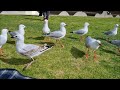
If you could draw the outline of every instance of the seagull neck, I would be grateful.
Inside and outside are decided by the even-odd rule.
[[[84,26],[84,29],[87,33],[88,29],[88,26]]]
[[[44,27],[48,27],[48,23],[47,21],[44,25]]]
[[[84,29],[88,29],[88,25],[87,27],[85,24]]]
[[[19,31],[19,33],[24,34],[24,28],[20,28]]]
[[[1,34],[7,38],[7,33],[3,33]]]
[[[18,47],[23,47],[24,45],[24,40],[17,40],[16,45]]]
[[[61,28],[60,26],[60,30],[63,32],[66,32],[66,28],[62,26]]]
[[[117,31],[118,29],[118,27],[114,27],[114,31]]]

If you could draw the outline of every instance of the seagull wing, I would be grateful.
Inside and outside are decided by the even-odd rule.
[[[62,31],[53,31],[55,32],[51,32],[48,36],[55,38],[59,38],[63,36],[64,35],[60,32]]]

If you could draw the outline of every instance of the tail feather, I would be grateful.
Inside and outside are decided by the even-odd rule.
[[[72,32],[74,31],[70,32],[70,33],[74,33]]]

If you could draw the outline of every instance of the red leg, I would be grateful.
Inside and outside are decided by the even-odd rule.
[[[3,56],[3,51],[1,47],[0,50],[0,55]]]
[[[83,39],[82,35],[81,37],[80,35],[80,41],[84,40]]]
[[[63,46],[62,41],[61,43],[59,39],[59,42],[62,48],[64,48],[64,44]]]
[[[87,48],[86,57],[87,60],[89,56],[88,52],[89,54],[89,48]]]
[[[119,53],[120,53],[120,49],[118,48]]]
[[[96,56],[96,51],[94,51],[94,61],[96,61],[97,55]]]

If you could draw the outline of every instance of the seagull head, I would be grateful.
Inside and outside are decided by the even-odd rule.
[[[84,25],[86,26],[88,26],[91,25],[87,22],[86,21]]]
[[[8,30],[9,29],[2,29],[2,34],[7,34]]]
[[[60,27],[62,27],[66,26],[66,23],[62,22],[60,23]]]
[[[22,28],[23,30],[26,26],[22,24],[20,24],[19,27],[20,30]]]
[[[46,20],[45,18],[44,22],[48,22],[47,18]]]
[[[115,24],[115,27],[118,27],[119,25],[120,24]]]
[[[17,40],[24,40],[24,36],[20,34],[18,34],[16,35],[11,37],[11,38],[15,38]]]
[[[48,24],[48,20],[46,18],[44,21],[44,24]]]
[[[100,47],[102,45],[100,40],[96,40],[96,41]]]

